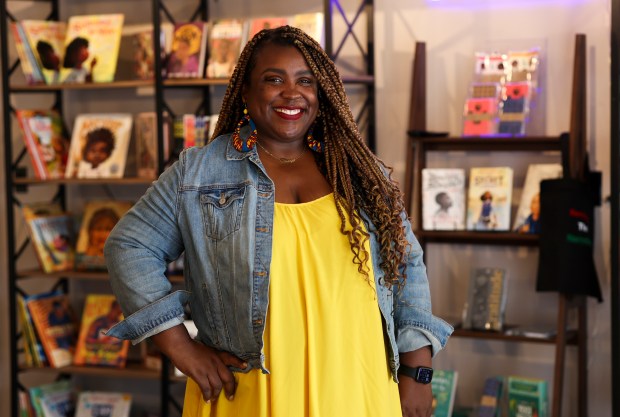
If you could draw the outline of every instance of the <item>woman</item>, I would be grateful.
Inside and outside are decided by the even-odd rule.
[[[431,356],[444,347],[452,327],[433,316],[422,253],[405,215],[400,191],[387,175],[387,169],[366,147],[356,127],[339,74],[319,44],[300,30],[288,26],[259,32],[244,48],[229,84],[212,141],[206,147],[185,150],[177,163],[167,170],[117,226],[107,241],[105,250],[114,289],[127,318],[108,333],[138,342],[149,336],[188,378],[184,410],[185,417],[204,416],[429,416],[432,399],[429,370],[420,369],[421,377],[402,376],[403,365],[431,367]],[[188,292],[172,292],[164,274],[166,264],[177,256],[185,250],[185,279]],[[183,326],[183,304],[188,301],[199,334],[193,342]]]

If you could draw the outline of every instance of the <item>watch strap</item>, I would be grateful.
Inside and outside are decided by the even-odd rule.
[[[401,363],[398,370],[398,375],[404,375],[409,377],[420,383],[426,384],[430,383],[432,379],[433,369],[431,368],[422,366],[418,367],[410,367]],[[426,372],[424,376],[421,375],[421,370]]]

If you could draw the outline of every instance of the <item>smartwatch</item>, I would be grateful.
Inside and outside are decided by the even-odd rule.
[[[431,383],[433,374],[433,369],[428,367],[421,366],[417,367],[411,367],[401,364],[398,370],[398,375],[404,375],[409,377],[413,379],[418,383],[427,384]]]

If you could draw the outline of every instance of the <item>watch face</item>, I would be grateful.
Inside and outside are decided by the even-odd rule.
[[[432,380],[433,373],[433,369],[432,368],[422,367],[418,367],[418,370],[416,380],[421,383],[426,384],[430,383]]]

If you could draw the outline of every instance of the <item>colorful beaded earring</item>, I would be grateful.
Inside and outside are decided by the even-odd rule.
[[[306,138],[309,148],[314,151],[320,153],[322,153],[324,149],[324,142],[314,137],[314,130],[317,124],[316,120],[315,120],[308,130]]]
[[[257,131],[256,126],[252,119],[249,116],[247,108],[244,102],[244,109],[243,111],[244,115],[238,123],[232,135],[233,145],[237,151],[243,152],[247,152],[254,148],[254,146],[257,140]],[[246,125],[248,123],[251,129],[251,133],[245,141],[240,136],[240,131],[242,127]]]

